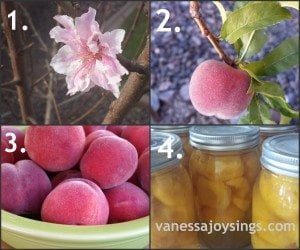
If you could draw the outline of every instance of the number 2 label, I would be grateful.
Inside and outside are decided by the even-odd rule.
[[[158,26],[157,31],[158,32],[171,32],[171,28],[164,27],[167,23],[170,17],[170,12],[166,9],[160,9],[156,11],[156,14],[161,15],[159,14],[164,14],[164,17],[160,25]]]

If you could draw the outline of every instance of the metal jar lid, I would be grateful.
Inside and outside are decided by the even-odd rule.
[[[271,137],[265,140],[262,147],[262,154],[260,160],[264,168],[269,170],[274,173],[299,178],[299,133],[289,133],[291,134],[280,135]]]
[[[238,150],[255,147],[259,142],[259,128],[254,126],[234,126],[229,125],[225,126],[195,126],[191,127],[189,131],[190,135],[190,144],[195,147],[200,149],[216,151],[231,151]]]
[[[289,133],[296,132],[298,130],[298,126],[294,125],[282,126],[267,125],[263,126],[259,126],[260,132],[263,133],[267,134],[284,133]]]
[[[173,133],[179,135],[186,133],[188,133],[189,129],[190,126],[167,126],[161,125],[157,126],[157,125],[155,126],[151,126],[151,129],[153,129],[153,131],[159,131],[169,133]]]
[[[180,160],[180,153],[182,157],[183,155],[182,144],[179,136],[175,134],[168,133],[162,132],[151,132],[151,171],[153,171],[166,167],[173,165],[176,165]],[[171,141],[171,148],[173,151],[170,158],[169,159],[167,153],[163,152],[158,152],[162,145],[166,142],[169,137]],[[166,149],[166,147],[163,148]]]

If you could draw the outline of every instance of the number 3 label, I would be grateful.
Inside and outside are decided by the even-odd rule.
[[[160,9],[156,11],[156,14],[161,15],[159,14],[164,14],[164,17],[160,25],[158,26],[157,31],[158,32],[171,32],[171,28],[169,28],[165,27],[165,26],[168,21],[170,17],[170,12],[166,9]]]
[[[16,135],[14,133],[10,132],[9,132],[5,134],[6,137],[10,137],[10,141],[9,139],[8,143],[13,146],[10,149],[8,148],[5,149],[5,152],[11,153],[15,151],[17,147],[16,140]]]

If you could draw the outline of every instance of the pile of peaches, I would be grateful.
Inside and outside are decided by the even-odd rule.
[[[129,221],[149,215],[149,187],[150,183],[149,154],[149,126],[31,126],[22,131],[18,127],[2,126],[1,131],[1,208],[18,215],[40,218],[42,221],[61,224],[78,225],[99,225]]]

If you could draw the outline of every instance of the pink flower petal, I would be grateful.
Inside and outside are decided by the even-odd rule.
[[[102,59],[103,59],[103,63],[109,65],[110,74],[115,75],[122,75],[127,74],[129,73],[125,67],[123,67],[117,59],[117,58],[112,57],[108,56],[103,56]]]
[[[95,54],[96,53],[100,52],[101,47],[99,45],[100,41],[99,40],[99,34],[101,33],[95,33],[91,36],[90,36],[87,42],[87,45],[90,51]]]
[[[107,66],[101,62],[97,60],[92,73],[91,74],[91,79],[95,85],[99,86],[103,88],[112,92],[117,99],[119,96],[119,87],[121,79],[120,76],[116,76],[112,77],[107,74],[107,70],[108,70]]]
[[[78,92],[85,92],[90,90],[94,85],[95,84],[91,84],[90,77],[90,71],[93,66],[91,62],[91,64],[85,64],[80,61],[75,61],[70,65],[68,74],[67,75],[66,79],[68,90],[67,94],[73,95]]]
[[[105,32],[105,33],[101,35],[101,42],[107,44],[109,47],[110,52],[114,54],[118,54],[122,52],[121,44],[124,38],[125,34],[125,30],[121,29],[117,29],[110,32]]]
[[[69,31],[59,26],[55,26],[49,33],[51,38],[54,38],[57,43],[60,42],[67,44],[75,50],[77,50],[81,48],[82,47],[81,42],[74,32],[73,30]]]
[[[91,35],[93,35],[94,32],[100,33],[99,26],[97,22],[95,21],[96,11],[96,10],[90,7],[87,13],[83,14],[79,17],[75,18],[75,26],[77,33],[80,37],[82,40],[87,41]]]
[[[74,51],[67,45],[64,46],[58,50],[57,54],[53,57],[50,63],[50,66],[58,73],[62,74],[66,74],[68,71],[68,69],[71,64],[74,60],[78,59],[74,53]]]
[[[66,15],[57,15],[53,17],[55,20],[65,28],[70,30],[74,30],[75,29],[74,22],[72,18]]]

